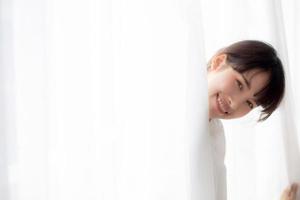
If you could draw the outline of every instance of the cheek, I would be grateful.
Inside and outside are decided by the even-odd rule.
[[[252,110],[245,105],[240,106],[237,110],[236,110],[234,114],[234,118],[237,118],[242,117],[248,114],[248,113]]]
[[[209,85],[210,94],[212,95],[218,92],[222,92],[229,95],[232,94],[238,90],[238,88],[236,84],[236,80],[235,77],[229,74],[225,73],[220,73],[222,74],[219,74],[213,78],[207,83],[209,83],[208,87]]]
[[[229,95],[234,93],[237,92],[238,89],[236,84],[235,79],[231,78],[225,78],[221,80],[220,80],[218,84],[219,89],[223,92]]]

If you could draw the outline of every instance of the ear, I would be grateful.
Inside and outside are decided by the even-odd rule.
[[[218,55],[217,55],[212,58],[211,63],[211,68],[209,68],[213,71],[218,70],[222,68],[226,62],[227,56],[227,55],[223,53]]]

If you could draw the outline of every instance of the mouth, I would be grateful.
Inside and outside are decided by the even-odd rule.
[[[226,101],[222,98],[220,96],[218,92],[217,94],[216,101],[218,110],[221,114],[226,115],[230,114],[229,113],[229,106]]]

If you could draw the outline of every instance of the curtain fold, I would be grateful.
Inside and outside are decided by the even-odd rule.
[[[222,2],[217,0],[213,1],[203,1],[202,10],[204,14],[203,22],[204,28],[206,56],[207,59],[220,48],[238,40],[249,39],[261,40],[269,43],[275,47],[283,63],[286,75],[286,91],[284,99],[278,110],[275,111],[269,119],[261,124],[254,123],[258,118],[259,113],[254,111],[244,118],[230,121],[224,119],[225,130],[227,143],[226,156],[226,161],[228,173],[228,199],[253,199],[257,200],[270,199],[279,199],[281,193],[286,186],[292,182],[299,182],[300,178],[299,173],[299,128],[298,118],[299,106],[295,103],[299,101],[298,79],[299,71],[296,67],[300,64],[297,58],[297,50],[299,47],[299,39],[297,35],[299,27],[296,21],[299,20],[299,15],[295,11],[299,7],[299,3],[293,0],[287,1],[241,1],[233,0]]]
[[[1,16],[1,29],[5,30],[0,39],[5,45],[1,46],[2,80],[7,91],[2,90],[2,99],[9,99],[2,104],[4,110],[2,124],[3,128],[1,178],[1,199],[9,200],[76,199],[192,199],[212,199],[212,185],[207,185],[211,178],[211,159],[208,142],[207,121],[207,89],[205,64],[199,17],[200,4],[196,1],[123,1],[119,0],[105,1],[71,1],[65,0],[55,1],[10,1],[2,0],[0,6],[6,10]]]

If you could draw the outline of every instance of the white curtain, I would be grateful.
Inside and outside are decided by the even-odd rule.
[[[298,85],[297,52],[299,48],[299,29],[297,25],[299,4],[296,0],[284,1],[275,0],[253,1],[229,0],[225,1],[167,0],[142,1],[138,0],[88,0],[84,1],[76,0],[1,0],[0,35],[1,105],[0,176],[0,199],[7,200],[128,200],[142,199],[149,200],[194,200],[199,199],[214,200],[209,139],[207,131],[207,103],[206,62],[215,51],[232,42],[243,39],[261,39],[273,44],[281,56],[285,66],[287,79],[287,94],[282,106],[268,121],[260,125],[254,125],[256,113],[247,118],[231,122],[225,121],[227,144],[226,162],[228,171],[228,200],[250,199],[261,200],[278,198],[282,189],[291,181],[300,181],[299,162],[297,112],[300,108],[295,104],[300,97]]]
[[[243,1],[234,0],[222,1],[213,0],[211,1],[203,1],[202,7],[203,15],[203,22],[205,39],[206,59],[213,55],[219,48],[238,40],[249,39],[262,40],[271,44],[277,49],[280,57],[283,62],[286,74],[286,92],[284,100],[278,110],[266,121],[260,124],[255,122],[258,118],[259,112],[253,112],[248,116],[238,120],[223,120],[225,126],[226,140],[226,157],[228,188],[228,199],[241,200],[254,200],[279,199],[281,193],[286,186],[292,182],[299,182],[300,180],[299,121],[299,112],[300,107],[295,103],[300,101],[299,78],[300,73],[299,68],[300,63],[298,57],[300,44],[299,35],[299,16],[298,11],[300,7],[299,2],[294,0],[283,1],[277,0],[271,0],[257,1],[259,0]],[[300,199],[299,192],[297,197]]]

